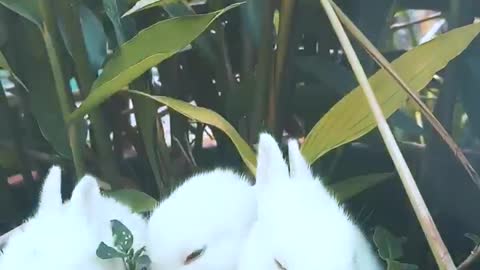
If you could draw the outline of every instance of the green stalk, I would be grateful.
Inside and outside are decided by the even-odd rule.
[[[267,125],[269,129],[275,133],[276,137],[282,136],[282,128],[278,127],[277,128],[279,116],[281,116],[280,110],[281,106],[279,106],[281,92],[282,86],[282,82],[285,82],[284,77],[284,73],[289,50],[290,43],[293,15],[295,8],[296,0],[285,0],[281,2],[280,18],[279,29],[277,45],[277,49],[275,63],[274,78],[272,84],[270,85],[269,100],[267,119]]]
[[[80,22],[80,18],[78,6],[79,6],[78,0],[63,0],[58,3],[59,10],[58,14],[63,17],[66,34],[66,38],[70,41],[72,57],[74,61],[75,67],[79,82],[82,97],[85,98],[89,93],[96,78],[95,72],[91,70],[88,60],[88,54],[85,43]],[[111,142],[104,117],[100,108],[94,110],[90,113],[90,117],[93,129],[93,135],[98,150],[99,160],[101,164],[100,169],[102,175],[105,181],[112,185],[112,188],[119,185],[114,181],[121,178],[117,178],[119,169],[116,164],[112,149]]]
[[[55,15],[53,11],[53,6],[50,0],[41,0],[39,4],[39,10],[42,17],[44,19],[41,25],[41,31],[44,39],[54,78],[57,95],[59,99],[63,119],[66,124],[67,131],[77,178],[80,179],[85,173],[85,164],[83,158],[83,143],[78,136],[78,124],[75,123],[68,125],[67,119],[73,108],[73,100],[72,95],[68,95],[67,92],[69,88],[65,81],[65,77],[63,73],[59,56],[58,40],[59,35],[55,19]]]
[[[262,13],[260,49],[258,53],[259,58],[256,70],[256,91],[253,97],[253,111],[251,117],[250,134],[249,139],[250,143],[255,143],[259,132],[262,127],[266,112],[266,107],[267,103],[266,100],[268,91],[272,82],[273,43],[273,23],[274,1],[270,0],[263,0]]]
[[[339,19],[331,3],[331,0],[320,0],[321,3],[343,48],[355,75],[367,100],[373,115],[377,123],[382,138],[395,166],[414,211],[426,237],[440,270],[452,270],[456,269],[451,257],[441,237],[421,194],[418,189],[412,174],[402,154],[382,111],[369,82],[367,76]]]
[[[332,1],[332,5],[342,22],[354,37],[377,63],[381,67],[394,79],[417,105],[423,115],[429,122],[434,129],[448,146],[454,155],[462,164],[474,183],[480,188],[480,177],[471,164],[463,152],[445,128],[434,115],[420,98],[416,92],[408,86],[406,82],[396,73],[391,65],[385,57],[380,52],[356,26],[336,4]]]

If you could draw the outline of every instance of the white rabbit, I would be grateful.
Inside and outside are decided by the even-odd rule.
[[[192,176],[176,189],[172,194],[159,204],[150,217],[148,225],[147,252],[152,262],[152,270],[235,270],[237,260],[250,228],[256,218],[256,201],[252,186],[245,177],[230,170],[222,169],[217,169],[212,171],[202,173]]]
[[[255,191],[258,198],[258,219],[253,226],[243,252],[239,261],[239,270],[296,270],[311,269],[334,270],[375,270],[382,269],[368,242],[360,230],[349,217],[335,199],[322,184],[320,180],[314,177],[308,165],[300,153],[297,142],[289,140],[289,155],[290,173],[277,143],[270,135],[264,133],[260,135]]]
[[[96,257],[96,249],[102,240],[108,245],[113,246],[113,240],[111,229],[110,220],[115,219],[119,220],[129,228],[134,235],[134,248],[137,250],[144,246],[146,227],[146,222],[141,216],[134,214],[125,206],[112,199],[102,196],[96,180],[90,176],[84,176],[74,188],[70,201],[62,204],[60,185],[61,187],[61,169],[54,165],[46,178],[41,193],[39,206],[35,214],[25,222],[23,228],[13,234],[10,238],[0,257],[0,269],[29,270],[33,269],[44,270],[58,269],[65,270],[120,270],[125,269],[123,263],[120,259],[104,260]]]

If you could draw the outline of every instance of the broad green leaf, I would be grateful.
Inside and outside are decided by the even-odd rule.
[[[403,245],[406,240],[405,238],[399,238],[394,235],[386,229],[379,226],[375,228],[373,239],[378,251],[379,256],[384,260],[397,260],[403,256]]]
[[[91,69],[95,71],[95,73],[101,68],[106,58],[107,52],[106,48],[107,44],[107,40],[102,23],[90,9],[82,3],[78,7],[83,37],[85,44]],[[64,21],[60,20],[59,23],[59,28],[66,47],[70,55],[75,55],[75,51],[78,47],[73,43],[77,40],[69,40],[65,31]]]
[[[140,213],[147,212],[154,209],[153,208],[157,205],[157,201],[153,198],[146,194],[137,190],[131,189],[121,189],[123,190],[118,190],[110,192],[106,192],[105,194],[110,197],[124,204],[129,206],[134,212]]]
[[[82,29],[84,36],[85,40],[85,44],[88,54],[89,61],[91,66],[94,71],[99,70],[103,64],[106,58],[107,54],[106,46],[107,42],[107,39],[102,22],[96,16],[88,7],[82,4],[79,8]]]
[[[121,251],[121,252],[126,253],[130,250],[133,244],[133,236],[130,230],[123,224],[120,221],[116,220],[112,220],[111,222],[113,239],[114,241],[114,246]]]
[[[372,115],[368,104],[360,87],[357,87],[348,94],[329,110],[327,114],[318,122],[307,136],[302,148],[302,152],[307,160],[311,163],[331,150],[361,137],[376,127],[376,123]],[[412,89],[419,91],[425,87],[431,80],[434,74],[445,67],[448,63],[465,49],[480,31],[480,23],[476,23],[461,28],[457,28],[439,36],[431,41],[423,44],[406,53],[392,63],[393,67]],[[407,99],[407,95],[393,79],[382,69],[375,73],[369,80],[385,116],[389,117],[404,104]]]
[[[120,252],[115,249],[114,248],[107,245],[103,242],[101,242],[97,248],[96,253],[97,257],[104,259],[123,258],[127,256],[127,254]]]
[[[389,260],[391,259],[387,260],[387,270],[415,270],[419,269],[418,266],[412,264],[402,263],[395,260]]]
[[[127,16],[133,13],[150,8],[159,6],[163,6],[184,1],[185,0],[141,0],[137,2],[136,2],[134,6],[123,15],[122,17]]]
[[[225,8],[211,13],[199,15],[179,17],[159,22],[142,31],[136,36],[121,46],[106,64],[102,73],[94,83],[91,93],[78,109],[71,114],[69,118],[71,120],[79,118],[117,92],[152,67],[159,64],[187,46],[197,37],[217,18],[227,11],[235,7],[239,6],[239,4],[233,4]]]
[[[0,3],[9,9],[24,17],[39,27],[41,27],[43,20],[38,9],[39,0],[0,0]]]
[[[353,177],[331,185],[329,187],[334,193],[336,197],[339,201],[345,201],[366,190],[390,178],[395,174],[392,173],[379,173],[373,174],[364,175]]]
[[[255,174],[256,168],[256,156],[252,149],[245,141],[230,123],[223,118],[222,116],[215,112],[206,108],[195,106],[183,101],[163,96],[153,96],[137,91],[128,91],[154,100],[170,108],[187,117],[200,122],[217,127],[219,129],[229,136],[239,152],[244,162],[251,172]]]
[[[41,33],[36,26],[27,21],[22,19],[12,26],[12,32],[22,33],[22,35],[17,35],[15,40],[17,43],[15,49],[17,51],[10,63],[13,70],[24,82],[30,90],[28,94],[28,100],[34,117],[38,124],[42,134],[57,152],[63,156],[69,158],[72,156],[66,128],[55,86],[52,69],[46,51],[44,40]],[[85,140],[87,131],[85,123],[77,135],[78,140]]]

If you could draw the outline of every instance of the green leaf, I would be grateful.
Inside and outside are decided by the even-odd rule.
[[[465,236],[466,237],[472,240],[476,246],[480,245],[480,237],[478,235],[471,233],[466,233]]]
[[[116,220],[112,220],[111,222],[113,238],[114,238],[114,246],[118,249],[124,253],[127,253],[131,248],[133,244],[133,236],[130,230],[123,224],[120,221]]]
[[[334,193],[336,197],[339,201],[345,201],[366,190],[392,177],[395,173],[379,173],[375,174],[370,174],[353,177],[331,185],[329,187]]]
[[[252,149],[245,141],[230,123],[228,123],[222,116],[215,112],[206,108],[194,106],[186,102],[171,98],[170,97],[149,95],[141,92],[133,90],[129,92],[152,99],[166,106],[191,119],[210,125],[214,126],[223,131],[232,141],[236,147],[249,170],[255,174],[256,168],[256,156]]]
[[[22,85],[22,87],[28,91],[28,89],[25,85],[17,76],[13,71],[8,62],[4,54],[0,51],[0,68],[3,69],[7,70],[11,75],[12,76],[14,77],[16,81]]]
[[[82,33],[86,48],[91,69],[95,71],[95,72],[101,68],[106,58],[107,52],[106,48],[107,44],[107,40],[102,23],[90,9],[82,3],[78,7]],[[68,38],[66,33],[64,23],[61,21],[59,25],[60,32],[70,55],[74,55],[73,50],[77,49],[76,44],[72,44],[73,41]]]
[[[119,202],[129,206],[134,212],[140,213],[147,212],[151,210],[156,206],[158,202],[153,198],[146,194],[140,191],[132,189],[121,189],[123,190],[118,190],[110,192],[105,192],[106,195],[118,201]]]
[[[391,259],[387,260],[387,270],[415,270],[419,269],[418,266],[411,264],[402,263],[394,260],[389,260]]]
[[[152,67],[159,64],[187,46],[197,37],[217,18],[227,11],[240,5],[238,4],[233,4],[225,8],[211,13],[199,15],[179,17],[159,22],[149,27],[121,46],[106,64],[102,73],[94,83],[91,93],[78,109],[71,114],[69,118],[71,120],[80,118],[93,108],[101,103],[111,96]]]
[[[102,259],[124,258],[128,255],[127,254],[120,252],[115,249],[114,248],[107,245],[103,242],[101,242],[97,248],[96,253],[97,257],[101,258]]]
[[[0,0],[0,4],[4,5],[4,6],[20,15],[35,24],[36,26],[41,27],[43,20],[40,13],[38,9],[38,0]]]
[[[404,238],[399,238],[395,236],[385,228],[379,226],[375,228],[373,239],[376,246],[378,250],[378,253],[382,259],[386,261],[389,260],[395,260],[401,258],[403,255],[403,249],[402,245],[407,240]]]
[[[318,122],[307,136],[302,147],[302,152],[307,160],[311,163],[331,150],[361,137],[376,127],[376,123],[372,115],[368,104],[360,87],[357,87],[348,94],[329,110],[327,114]],[[393,67],[412,89],[419,91],[426,86],[434,74],[446,66],[448,62],[460,54],[480,31],[480,22],[463,27],[457,28],[439,36],[433,40],[415,48],[403,55],[392,63]],[[382,69],[375,73],[369,80],[385,116],[389,117],[404,104],[407,99],[407,95],[393,79]]]
[[[84,5],[80,5],[79,8],[81,22],[82,26],[82,30],[84,35],[86,48],[87,49],[89,61],[93,70],[99,70],[103,65],[107,55],[106,45],[107,43],[107,39],[102,22],[96,16],[89,8]]]
[[[138,270],[149,269],[151,262],[150,258],[146,255],[142,255],[135,261],[136,268],[134,268]]]
[[[124,17],[139,11],[158,6],[163,6],[175,3],[181,2],[184,0],[141,0],[137,2],[136,2],[134,6],[123,15],[122,17]]]

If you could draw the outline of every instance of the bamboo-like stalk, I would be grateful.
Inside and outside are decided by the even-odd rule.
[[[369,53],[379,66],[385,70],[406,92],[409,96],[419,107],[421,112],[439,135],[445,142],[455,156],[460,162],[462,164],[476,186],[480,189],[480,177],[464,154],[463,152],[443,126],[423,102],[415,91],[409,87],[405,81],[396,73],[391,65],[388,61],[368,39],[342,11],[334,2],[331,2],[333,7],[338,15],[341,21],[350,32],[359,42],[365,50]]]
[[[256,87],[253,100],[253,107],[250,121],[249,142],[253,144],[257,141],[258,134],[263,124],[266,112],[266,104],[267,92],[272,82],[273,76],[272,68],[273,56],[273,22],[274,0],[262,0],[261,36],[260,41],[260,47],[258,51],[258,62],[256,70]]]
[[[81,27],[78,1],[72,0],[65,0],[58,4],[57,7],[63,16],[65,28],[66,36],[70,41],[72,48],[71,52],[79,82],[81,95],[84,99],[88,95],[95,80],[95,73],[89,66],[87,50]],[[98,150],[99,160],[102,165],[100,168],[103,179],[114,186],[119,186],[115,181],[120,178],[117,178],[119,170],[115,161],[112,149],[112,145],[106,123],[100,108],[96,108],[89,114],[94,132],[93,133]]]
[[[273,131],[276,137],[281,136],[283,128],[277,127],[278,123],[278,118],[281,114],[279,112],[280,108],[281,82],[285,80],[283,77],[289,49],[289,42],[291,38],[290,34],[292,29],[292,21],[296,3],[296,0],[285,0],[281,2],[280,14],[279,31],[277,41],[277,50],[275,56],[275,62],[273,76],[273,80],[270,86],[270,89],[268,97],[268,102],[267,125],[270,130]]]
[[[44,21],[41,26],[42,35],[44,39],[48,57],[49,58],[55,82],[55,86],[61,109],[63,119],[66,125],[69,142],[71,148],[76,175],[79,180],[85,173],[85,166],[82,153],[84,145],[78,137],[78,129],[79,125],[75,123],[69,125],[67,119],[73,108],[73,97],[67,94],[67,86],[64,75],[62,71],[61,62],[59,57],[58,38],[58,31],[53,10],[53,5],[50,0],[44,0],[39,3],[39,10]]]
[[[456,269],[449,253],[440,235],[425,203],[420,193],[409,168],[403,156],[388,124],[384,116],[361,64],[339,19],[330,1],[331,0],[320,0],[346,54],[355,75],[364,93],[376,121],[384,142],[398,172],[409,199],[420,223],[438,265],[441,270],[452,270]]]

